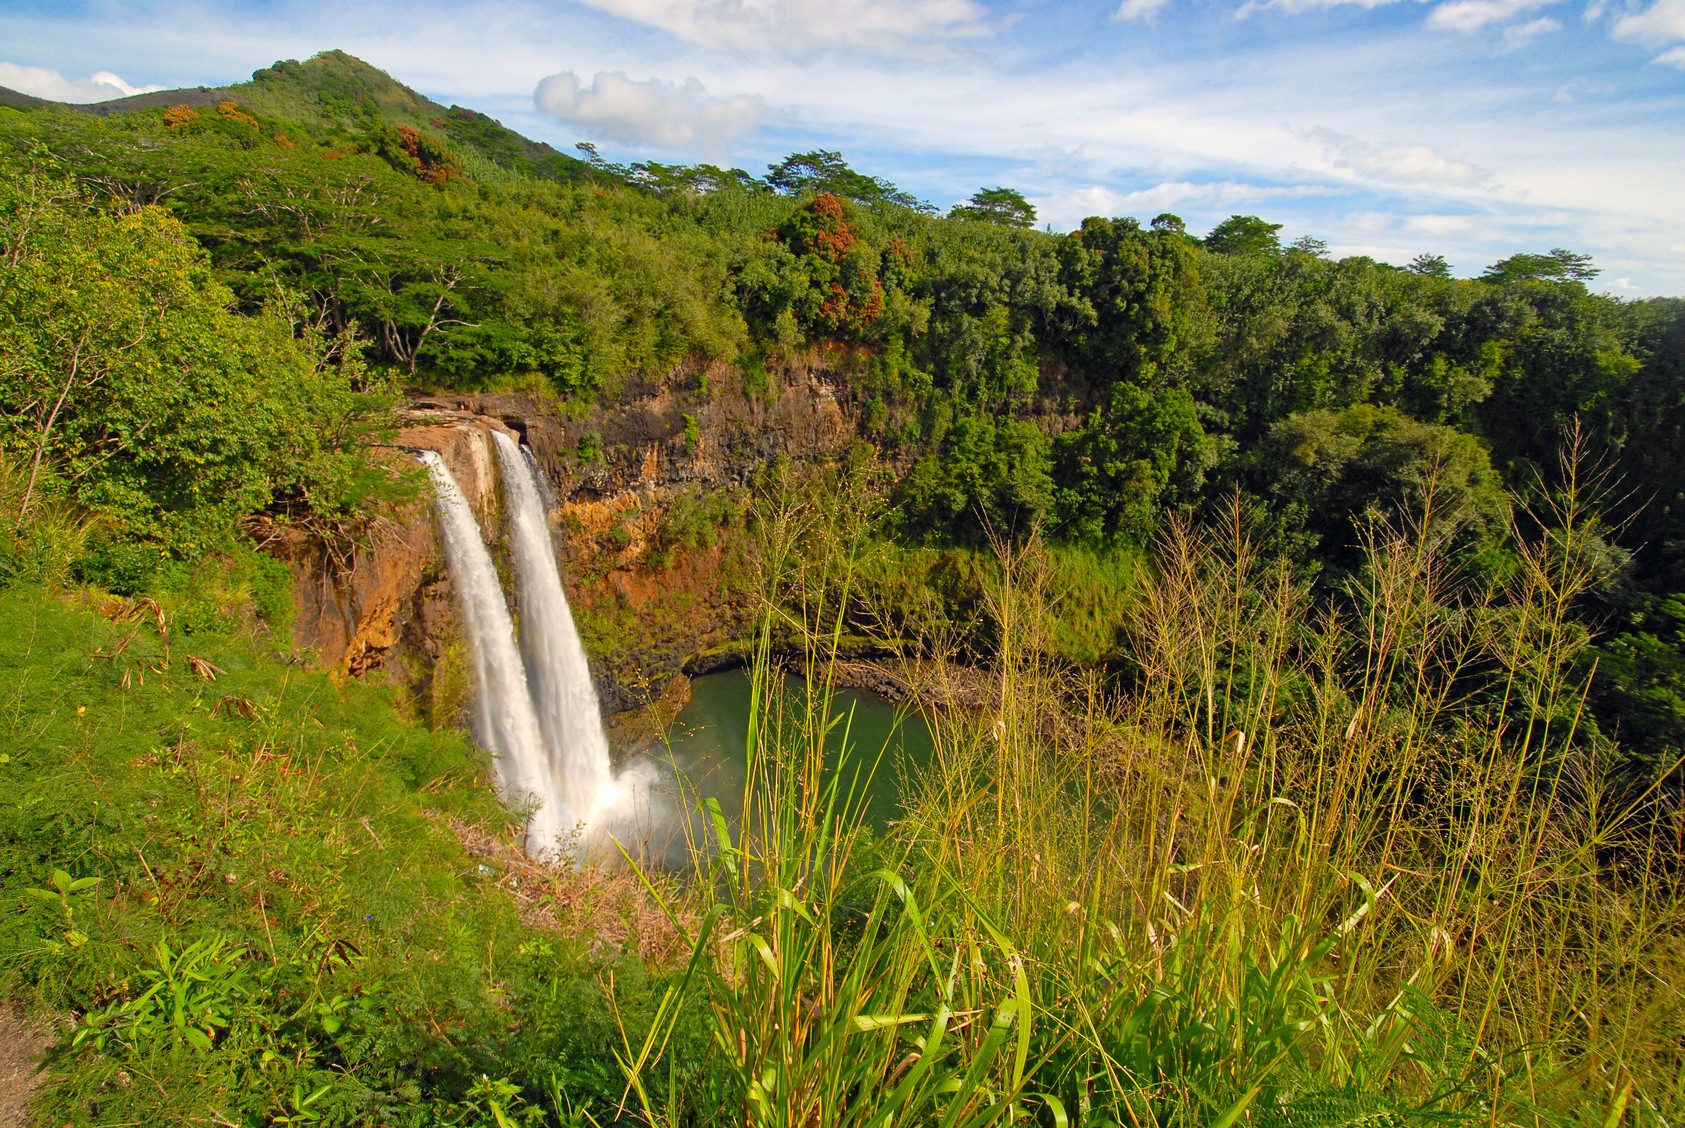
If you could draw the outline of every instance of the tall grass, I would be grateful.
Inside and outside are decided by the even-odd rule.
[[[18,580],[52,585],[66,582],[99,526],[98,519],[63,498],[54,479],[38,475],[26,460],[0,448],[0,583]]]
[[[722,1119],[763,1124],[1003,1123],[1185,1125],[1676,1123],[1682,1114],[1681,906],[1657,793],[1609,788],[1610,750],[1578,728],[1585,687],[1571,674],[1587,636],[1571,612],[1597,569],[1597,524],[1571,482],[1513,541],[1514,569],[1502,582],[1469,580],[1447,555],[1452,523],[1435,515],[1430,489],[1419,521],[1363,531],[1366,566],[1333,598],[1319,597],[1258,553],[1238,510],[1212,529],[1170,525],[1122,623],[1135,667],[1126,688],[1050,659],[1052,572],[1041,549],[1004,550],[988,606],[1000,639],[990,709],[945,708],[941,664],[908,668],[931,712],[938,752],[901,825],[880,842],[866,839],[846,773],[824,771],[825,735],[849,722],[834,712],[824,679],[861,540],[814,531],[787,514],[770,524],[768,561],[788,561],[805,545],[804,567],[772,571],[743,818],[698,851],[700,908],[673,919],[692,941],[688,971],[662,1004],[666,1021],[701,1007],[723,1060]],[[629,1108],[660,1122],[664,1025],[624,1042]],[[808,638],[806,696],[778,692],[769,649],[775,622]]]

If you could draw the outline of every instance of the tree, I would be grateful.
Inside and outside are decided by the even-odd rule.
[[[1614,406],[1619,415],[1614,430],[1622,436],[1612,480],[1619,482],[1619,496],[1612,506],[1612,523],[1630,537],[1629,545],[1638,551],[1639,581],[1652,591],[1670,593],[1685,592],[1685,298],[1655,298],[1619,306],[1632,352],[1643,365],[1620,390]],[[1684,622],[1678,633],[1685,638]]]
[[[986,544],[986,528],[1012,537],[1028,532],[1042,523],[1053,507],[1054,493],[1051,472],[1051,444],[1048,436],[1031,421],[1010,419],[999,422],[983,415],[961,417],[948,432],[941,450],[922,457],[897,491],[902,512],[916,524],[963,543]]]
[[[1096,542],[1125,538],[1143,540],[1150,536],[1167,501],[1192,499],[1214,461],[1216,445],[1201,428],[1193,398],[1185,389],[1170,389],[1155,394],[1128,383],[1115,384],[1105,410],[1093,410],[1080,428],[1060,435],[1056,444],[1059,522],[1065,533],[1077,540]]]
[[[743,170],[735,168],[725,169],[709,164],[685,165],[665,165],[653,161],[631,163],[627,178],[633,185],[661,196],[684,194],[703,196],[727,190],[764,193],[768,187]]]
[[[15,518],[21,523],[46,489],[104,517],[108,531],[192,556],[232,537],[240,519],[273,505],[331,517],[356,488],[370,404],[352,387],[356,351],[333,350],[311,329],[302,341],[279,309],[248,318],[231,312],[232,294],[212,278],[208,258],[177,221],[155,207],[116,217],[92,211],[70,191],[42,191],[43,177],[0,170],[0,253],[10,265],[0,286],[0,449],[30,468]]]
[[[1319,258],[1323,257],[1327,254],[1328,244],[1326,240],[1307,234],[1294,241],[1291,245],[1292,249]]]
[[[1512,328],[1501,336],[1490,396],[1481,401],[1475,416],[1500,463],[1511,468],[1523,460],[1545,468],[1557,465],[1563,435],[1578,427],[1595,449],[1613,451],[1623,446],[1621,406],[1632,378],[1642,367],[1640,360],[1623,349],[1618,323],[1622,311],[1615,300],[1588,292],[1582,283],[1567,282],[1481,287],[1498,303],[1518,305],[1520,317],[1500,308],[1498,312]],[[1481,312],[1481,302],[1470,313]]]
[[[1409,272],[1430,277],[1451,278],[1451,267],[1443,255],[1426,253],[1421,253],[1416,256],[1406,268]]]
[[[1033,227],[1036,219],[1036,210],[1019,191],[1005,187],[983,188],[972,195],[967,203],[955,205],[950,211],[950,217],[978,220],[1015,228],[1028,229]]]
[[[430,184],[441,185],[464,172],[460,159],[439,141],[408,126],[399,125],[393,128],[381,127],[373,132],[372,142],[380,153],[395,169]]]
[[[1153,218],[1150,225],[1153,231],[1181,234],[1185,234],[1186,229],[1185,220],[1175,214],[1166,212],[1158,215]]]
[[[1588,701],[1600,730],[1619,741],[1627,758],[1615,768],[1622,784],[1644,786],[1659,775],[1680,775],[1680,755],[1685,752],[1685,661],[1685,601],[1675,596],[1643,600],[1642,623],[1635,629],[1623,631],[1592,649],[1581,664],[1588,674],[1595,660],[1595,676],[1590,678]]]
[[[1593,266],[1591,255],[1575,253],[1563,248],[1554,248],[1548,254],[1522,253],[1503,259],[1489,267],[1480,277],[1480,281],[1497,284],[1530,281],[1562,282],[1566,281],[1584,283],[1596,278],[1602,272]]]
[[[793,299],[796,313],[809,327],[828,334],[860,334],[874,322],[883,309],[885,294],[878,272],[878,255],[859,239],[848,223],[845,205],[836,195],[825,191],[797,211],[777,230],[787,247],[798,259]]]
[[[1453,427],[1421,423],[1392,408],[1362,403],[1340,410],[1321,409],[1297,413],[1275,423],[1250,459],[1250,470],[1258,492],[1273,501],[1283,538],[1340,569],[1359,566],[1357,524],[1373,516],[1385,520],[1433,518],[1433,524],[1452,537],[1454,550],[1480,553],[1504,537],[1510,512],[1508,495],[1479,438]]]
[[[1256,216],[1244,215],[1233,215],[1216,226],[1202,241],[1207,248],[1218,253],[1235,255],[1262,254],[1274,255],[1280,253],[1280,243],[1277,234],[1282,225],[1268,223]]]
[[[1135,219],[1090,217],[1060,245],[1061,279],[1071,295],[1065,314],[1067,347],[1099,377],[1151,386],[1160,380],[1160,369],[1186,348],[1205,297],[1192,248],[1185,238],[1167,231],[1143,232]]]
[[[886,202],[925,211],[929,206],[883,179],[859,173],[847,165],[838,151],[816,150],[805,153],[792,154],[779,163],[770,166],[765,182],[784,195],[800,195],[808,193],[826,193],[863,203]]]

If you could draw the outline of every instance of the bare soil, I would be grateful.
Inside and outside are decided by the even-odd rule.
[[[31,1022],[18,1010],[9,1003],[0,1000],[0,1128],[24,1128],[28,1124],[27,1105],[44,1080],[39,1068],[43,1058],[53,1042],[51,1034],[42,1026]]]

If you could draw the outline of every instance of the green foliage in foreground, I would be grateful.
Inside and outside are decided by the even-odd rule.
[[[991,705],[936,716],[937,755],[903,824],[881,842],[863,838],[851,773],[825,771],[826,746],[850,727],[823,687],[855,572],[850,562],[795,554],[815,533],[800,515],[783,520],[769,541],[811,634],[805,697],[760,677],[740,826],[715,817],[687,914],[672,917],[694,943],[685,977],[668,988],[654,1028],[621,1055],[648,1123],[675,1123],[659,1108],[668,1032],[700,1005],[727,1060],[729,1115],[752,1125],[1012,1124],[1201,1126],[1666,1125],[1681,1115],[1681,905],[1663,807],[1607,789],[1605,752],[1579,732],[1573,660],[1586,641],[1564,609],[1588,584],[1588,517],[1571,497],[1541,519],[1551,535],[1516,549],[1525,563],[1502,589],[1459,582],[1434,527],[1370,528],[1370,551],[1337,607],[1318,615],[1290,576],[1264,562],[1238,524],[1208,535],[1181,529],[1165,539],[1127,627],[1146,678],[1122,699],[1047,662],[1036,648],[1047,578],[1034,551],[1006,562],[988,598],[1002,638]]]
[[[398,716],[386,691],[306,673],[266,655],[261,644],[210,628],[218,620],[180,600],[162,605],[15,586],[0,591],[0,990],[75,1021],[34,1114],[52,1125],[218,1122],[241,1124],[494,1124],[497,1107],[568,1102],[605,1109],[621,1091],[610,1053],[618,1031],[597,979],[612,975],[622,1021],[636,1025],[658,980],[633,953],[525,925],[507,857],[468,856],[452,827],[500,837],[512,821],[491,795],[484,758],[457,732],[427,732]],[[681,1070],[702,1068],[704,1057],[687,1041]]]

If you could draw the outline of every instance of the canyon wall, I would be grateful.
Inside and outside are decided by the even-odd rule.
[[[606,711],[629,710],[660,696],[676,673],[728,663],[750,631],[757,609],[748,593],[744,544],[673,534],[687,513],[725,498],[746,498],[756,470],[775,460],[837,460],[857,438],[855,419],[822,371],[803,368],[751,391],[725,370],[685,373],[660,383],[636,383],[590,407],[527,394],[467,394],[414,398],[400,415],[401,430],[382,457],[408,460],[413,449],[439,450],[478,513],[489,541],[503,536],[489,430],[506,429],[528,442],[553,490],[549,506],[568,590]],[[432,720],[446,723],[469,689],[456,609],[426,496],[375,521],[358,544],[336,547],[296,531],[279,534],[268,547],[294,569],[297,606],[294,642],[314,652],[318,663],[354,676],[385,676],[408,685]]]

